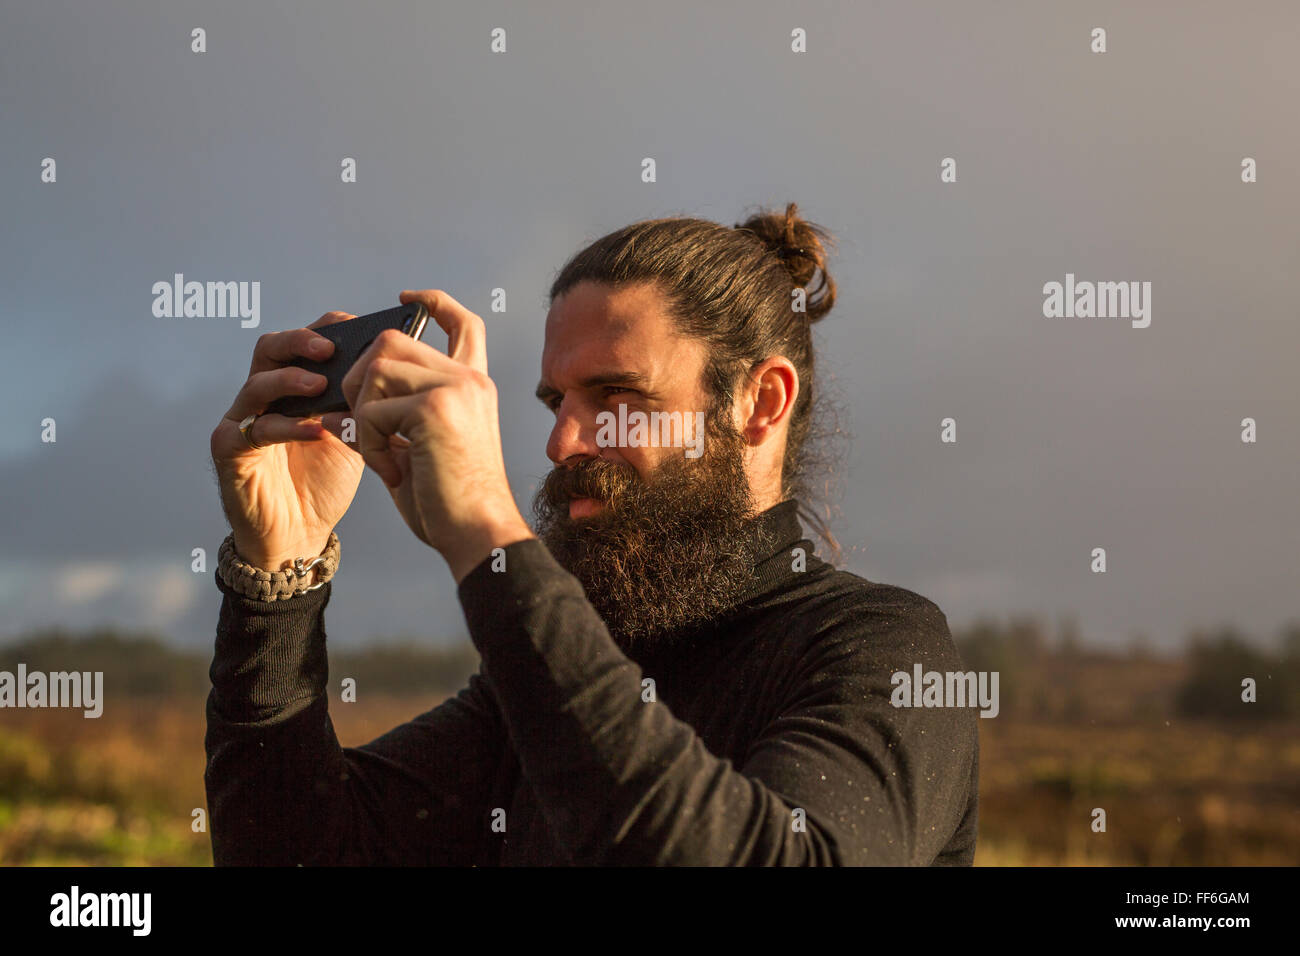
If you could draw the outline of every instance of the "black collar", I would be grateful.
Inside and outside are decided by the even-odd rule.
[[[802,574],[818,571],[829,565],[813,556],[814,544],[806,536],[798,517],[800,502],[795,499],[787,499],[759,514],[754,520],[756,533],[767,533],[771,542],[769,556],[756,564],[753,584],[742,596],[739,603],[746,604],[769,592],[783,587]],[[795,547],[803,549],[804,571],[797,571]]]

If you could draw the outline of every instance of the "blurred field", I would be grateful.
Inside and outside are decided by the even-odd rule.
[[[1245,659],[1221,640],[1188,659],[1086,654],[1067,646],[1050,650],[1022,632],[1018,639],[975,637],[962,645],[967,667],[995,666],[1002,655],[1002,714],[981,722],[981,821],[977,865],[1294,865],[1300,861],[1300,723],[1291,704],[1292,657]],[[178,658],[152,673],[174,672],[165,680],[139,683],[147,669],[130,665],[138,683],[130,696],[108,699],[101,719],[84,719],[78,710],[6,710],[0,712],[0,865],[211,865],[208,834],[194,831],[192,811],[204,807],[204,673]],[[427,709],[442,696],[411,692],[412,664],[401,652],[385,652],[367,662],[355,661],[331,673],[366,673],[359,687],[399,686],[397,693],[363,693],[354,705],[331,699],[331,714],[343,745],[359,745]],[[1238,699],[1242,673],[1253,674],[1281,706],[1252,711]],[[443,686],[454,688],[470,659],[441,660]],[[1107,832],[1095,834],[1090,827],[1093,807],[1106,809]],[[27,647],[27,665],[53,668],[53,658]],[[108,656],[124,661],[140,651],[118,648]],[[77,654],[77,667],[92,668],[85,652]]]
[[[0,730],[0,865],[212,865],[212,854],[207,832],[194,832],[193,809],[206,807],[203,778],[204,698],[108,700],[103,718],[85,720],[77,710],[6,710]],[[343,745],[363,744],[427,708],[418,698],[375,696],[363,704],[331,703],[332,717]]]
[[[1296,865],[1300,860],[1300,726],[1282,723],[1267,727],[1230,729],[1205,721],[1135,726],[1018,725],[991,720],[981,734],[981,822],[976,865],[1227,865]],[[1107,811],[1107,832],[1094,834],[1090,827],[1093,807]]]

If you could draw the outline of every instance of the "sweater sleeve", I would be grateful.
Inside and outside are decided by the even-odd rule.
[[[506,571],[494,572],[485,560],[462,581],[459,592],[473,639],[495,690],[511,743],[555,837],[579,865],[925,865],[934,861],[962,819],[977,742],[976,713],[967,709],[902,710],[890,704],[891,675],[921,655],[927,668],[958,661],[945,621],[914,614],[840,614],[802,660],[773,716],[738,767],[712,753],[690,725],[675,717],[665,704],[643,702],[640,667],[621,652],[575,578],[558,565],[543,544],[532,538],[506,547]]]
[[[327,710],[328,667],[323,617],[333,583],[287,600],[264,602],[235,593],[217,576],[223,594],[206,711],[206,785],[215,865],[416,864],[468,864],[480,862],[491,774],[504,746],[504,729],[488,682],[478,673],[460,694],[360,748],[341,748]]]

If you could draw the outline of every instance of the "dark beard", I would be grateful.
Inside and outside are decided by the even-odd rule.
[[[588,459],[571,468],[558,467],[549,474],[534,498],[535,530],[557,561],[580,581],[615,642],[628,654],[669,644],[671,638],[732,608],[754,581],[754,566],[768,555],[771,543],[753,520],[754,507],[743,465],[744,439],[728,422],[710,422],[702,456],[694,460],[672,453],[644,482],[632,468],[603,459]],[[605,503],[599,514],[574,520],[567,515],[571,495],[595,498]]]

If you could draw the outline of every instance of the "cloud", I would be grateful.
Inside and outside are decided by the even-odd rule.
[[[164,630],[171,627],[193,606],[196,596],[196,575],[191,571],[172,565],[154,568],[151,573],[138,579],[135,589],[138,597],[142,615],[149,626]]]
[[[95,600],[122,581],[124,574],[122,566],[101,562],[68,564],[55,573],[53,590],[56,600],[62,603],[83,604]]]

